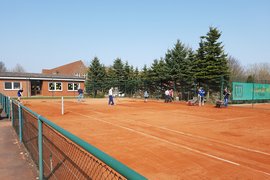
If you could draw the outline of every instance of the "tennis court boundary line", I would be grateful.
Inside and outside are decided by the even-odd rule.
[[[130,128],[119,125],[114,124],[110,122],[93,117],[85,115],[80,113],[74,112],[69,110],[68,112],[79,115],[84,117],[89,118],[93,120],[102,122],[117,127],[128,130],[135,133],[140,134],[144,136],[149,137],[153,139],[167,143],[190,151],[195,153],[209,157],[213,159],[214,159],[230,164],[237,166],[243,167],[254,171],[257,172],[270,176],[270,173],[266,172],[256,169],[243,165],[240,164],[236,162],[226,159],[210,154],[206,153],[196,149],[191,148],[187,146],[182,145],[175,143],[169,141],[158,137],[141,132]]]
[[[210,141],[221,144],[236,148],[240,149],[241,150],[245,150],[251,152],[257,153],[265,155],[270,156],[270,153],[264,152],[259,150],[243,147],[241,146],[228,143],[219,141],[214,139],[209,138],[201,136],[195,135],[188,133],[183,132],[170,129],[164,127],[151,125],[151,124],[140,121],[139,121],[140,123],[145,124],[152,127],[165,130],[168,131],[183,135],[196,138]],[[251,118],[250,117],[245,117],[247,116],[243,117],[235,118],[231,118],[224,120],[214,120],[216,121],[223,122],[240,120],[242,119]],[[90,116],[85,115],[75,112],[68,110],[68,111],[72,113],[76,113],[86,117],[89,118],[94,118]],[[88,110],[97,114],[102,115],[105,113],[97,112],[92,110]],[[95,118],[94,119],[101,121],[114,125],[114,124],[111,123],[106,121]],[[205,121],[201,121],[197,123],[200,124],[200,122],[205,123],[207,122]],[[210,118],[204,118],[207,119],[212,119]],[[193,116],[192,114],[191,116]],[[133,121],[135,121],[134,119]],[[136,122],[138,122],[137,120]],[[197,124],[196,122],[195,124]]]

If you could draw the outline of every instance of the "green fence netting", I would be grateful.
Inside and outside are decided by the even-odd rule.
[[[249,83],[233,82],[233,92],[232,96],[233,100],[266,100],[270,99],[270,84],[263,84],[253,83]]]

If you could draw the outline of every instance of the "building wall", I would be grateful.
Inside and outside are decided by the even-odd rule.
[[[42,82],[41,91],[41,96],[76,96],[78,95],[77,90],[72,91],[68,91],[68,83],[72,83],[74,82],[58,81],[54,81],[57,82],[61,82],[62,84],[62,90],[60,91],[49,91],[49,83],[50,81],[43,80]],[[21,86],[23,87],[23,97],[30,97],[31,95],[31,84],[29,80],[0,80],[0,92],[7,96],[13,97],[17,97],[17,94],[18,90],[5,90],[4,87],[5,89],[4,83],[7,82],[21,82]],[[84,82],[75,82],[73,83],[78,83],[80,88],[83,89],[84,89]]]
[[[8,80],[0,80],[0,92],[7,96],[13,97],[17,97],[17,95],[18,89],[14,90],[5,90],[5,82],[20,82],[22,87],[23,87],[24,93],[23,91],[23,96],[29,96],[31,92],[27,90],[30,88],[30,82],[27,80],[10,80],[6,79]]]
[[[50,81],[43,81],[42,84],[42,88],[41,95],[44,96],[78,96],[78,94],[77,90],[72,91],[68,91],[68,83],[73,83],[73,82],[54,81],[55,82],[61,82],[62,84],[62,91],[49,91],[49,83],[53,81]],[[84,89],[84,82],[76,82],[74,83],[79,83],[80,84],[80,88],[83,89]]]

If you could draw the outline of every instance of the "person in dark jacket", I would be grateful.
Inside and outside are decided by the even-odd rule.
[[[228,101],[230,93],[227,88],[228,87],[226,87],[223,92],[224,98],[224,106],[227,107],[228,105]]]
[[[78,89],[78,100],[80,103],[83,99],[83,91],[80,87],[80,89]]]
[[[22,89],[18,90],[17,94],[18,98],[19,103],[21,100],[22,95],[23,91],[23,88],[20,88]]]

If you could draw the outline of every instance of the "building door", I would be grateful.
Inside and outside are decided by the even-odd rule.
[[[41,93],[42,86],[41,88],[42,85],[42,82],[39,80],[31,80],[31,96],[34,96],[42,94]]]

